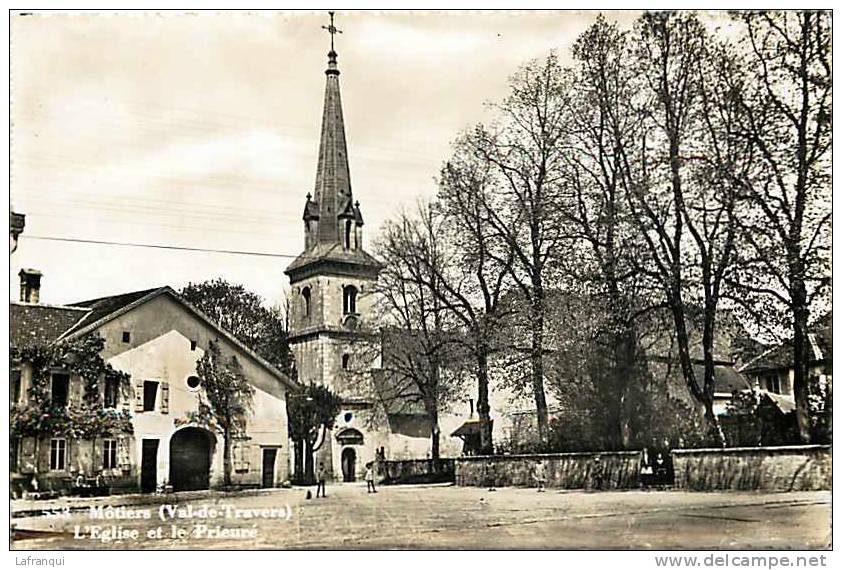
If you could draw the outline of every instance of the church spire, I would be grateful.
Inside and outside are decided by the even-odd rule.
[[[342,236],[340,221],[345,217],[354,220],[354,225],[363,225],[358,208],[354,207],[351,186],[345,133],[339,86],[339,73],[334,42],[335,34],[342,33],[334,24],[334,13],[330,12],[330,26],[321,26],[331,34],[331,48],[328,54],[328,66],[326,70],[326,84],[316,179],[313,201],[309,200],[305,211],[305,221],[309,214],[315,221],[314,213],[318,210],[318,236],[310,243],[339,243]]]

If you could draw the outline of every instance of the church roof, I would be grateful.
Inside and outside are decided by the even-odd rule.
[[[367,272],[378,271],[382,268],[382,264],[375,258],[361,249],[347,249],[338,243],[329,244],[321,243],[316,243],[314,247],[301,253],[284,271],[288,275],[298,273],[308,267],[323,263],[330,263],[342,265],[346,267],[359,269]]]
[[[329,55],[329,64],[326,73],[326,83],[316,179],[313,200],[319,206],[319,243],[339,243],[339,230],[336,221],[346,204],[353,202],[346,140],[339,84],[339,71],[336,65],[336,53],[332,49]]]

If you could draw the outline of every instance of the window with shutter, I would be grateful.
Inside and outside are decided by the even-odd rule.
[[[50,470],[65,470],[66,468],[67,443],[65,439],[61,438],[50,439]]]
[[[159,383],[156,381],[148,380],[143,382],[143,394],[142,411],[147,412],[155,411]]]
[[[16,404],[20,402],[22,393],[22,381],[21,370],[17,369],[10,370],[10,404]]]
[[[118,404],[119,394],[119,381],[115,378],[106,378],[104,385],[104,408],[116,408]]]
[[[70,376],[64,373],[53,373],[51,380],[51,402],[54,407],[63,408],[67,406],[69,398]]]
[[[113,439],[104,439],[102,443],[102,469],[115,469],[118,465],[118,449],[117,440]]]

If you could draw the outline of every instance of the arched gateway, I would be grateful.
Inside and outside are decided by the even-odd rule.
[[[170,441],[170,474],[169,479],[174,491],[202,490],[209,489],[211,460],[215,443],[215,436],[207,430],[194,427],[186,427],[174,433]]]

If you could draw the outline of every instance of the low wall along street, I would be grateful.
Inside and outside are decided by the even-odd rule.
[[[602,471],[602,489],[619,489],[638,488],[640,481],[641,451],[625,451],[623,452],[531,454],[527,455],[462,457],[455,461],[455,476],[457,485],[466,486],[489,486],[492,482],[496,486],[515,486],[532,487],[536,486],[535,471],[538,460],[543,462],[547,481],[546,487],[568,489],[588,489],[593,487],[596,480],[595,471]],[[596,456],[601,457],[598,465],[594,460]]]
[[[438,466],[434,465],[433,459],[403,460],[397,460],[383,461],[379,463],[379,473],[381,482],[385,484],[437,483],[454,482],[454,458],[443,458],[438,460]]]
[[[676,488],[704,491],[719,490],[805,491],[810,490],[830,490],[832,485],[832,451],[829,445],[798,446],[681,450],[672,450]]]

